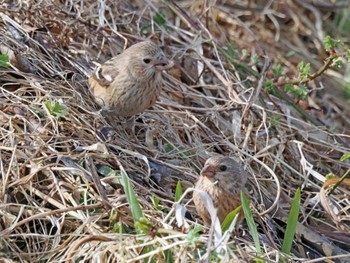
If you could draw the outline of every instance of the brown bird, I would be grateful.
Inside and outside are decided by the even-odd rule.
[[[245,193],[245,185],[250,174],[244,170],[242,165],[241,165],[231,158],[223,156],[215,156],[208,159],[205,163],[204,167],[201,171],[199,178],[195,186],[195,188],[208,193],[212,199],[214,205],[217,209],[217,215],[221,224],[227,215],[241,204],[240,193],[242,189]],[[211,224],[211,217],[200,196],[196,191],[193,192],[193,199],[197,212],[207,226]],[[239,222],[243,217],[243,212],[240,210]]]
[[[143,41],[128,48],[120,54],[112,58],[97,68],[89,79],[89,84],[93,93],[102,109],[117,117],[129,117],[137,114],[152,106],[156,101],[160,93],[163,84],[162,71],[172,66],[162,51],[159,46],[149,41]]]

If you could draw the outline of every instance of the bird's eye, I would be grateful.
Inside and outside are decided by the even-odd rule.
[[[152,61],[150,60],[152,59],[147,58],[143,59],[144,64],[145,63],[148,64]]]
[[[226,171],[227,170],[227,166],[226,165],[222,165],[219,167],[220,171]]]

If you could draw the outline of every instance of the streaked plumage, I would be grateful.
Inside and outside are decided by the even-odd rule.
[[[168,60],[160,48],[155,44],[149,41],[145,41],[136,44],[128,48],[120,54],[112,58],[96,69],[89,79],[89,84],[94,95],[98,103],[104,110],[109,111],[115,116],[120,117],[129,117],[137,114],[152,106],[156,101],[160,93],[163,84],[162,71],[170,66]]]
[[[205,163],[204,167],[201,172],[195,187],[200,190],[207,192],[213,200],[214,205],[217,209],[217,214],[221,224],[227,215],[241,204],[240,193],[242,189],[245,193],[245,187],[249,174],[249,173],[244,170],[242,166],[230,157],[220,156],[215,156],[208,159]],[[205,224],[210,225],[211,221],[210,215],[203,203],[202,199],[198,193],[194,192],[193,195],[193,199],[198,214],[203,220]],[[242,219],[243,213],[241,210],[240,215],[240,219]]]

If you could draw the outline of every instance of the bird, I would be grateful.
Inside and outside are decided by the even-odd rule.
[[[246,192],[245,186],[250,175],[247,171],[244,170],[243,166],[234,160],[233,158],[221,155],[217,155],[209,158],[206,161],[194,188],[204,191],[210,196],[217,211],[217,215],[221,224],[229,213],[235,209],[241,204],[240,193],[241,191]],[[194,191],[193,194],[193,199],[197,213],[203,220],[206,225],[211,225],[211,217],[198,192]],[[239,223],[243,218],[243,214],[240,210]]]
[[[96,100],[103,110],[114,117],[130,117],[138,114],[142,112],[146,109],[154,105],[157,99],[160,94],[163,83],[162,71],[172,66],[172,64],[167,58],[159,46],[149,40],[146,40],[133,45],[123,51],[123,52],[107,61],[102,65],[97,67],[89,79],[89,85]]]

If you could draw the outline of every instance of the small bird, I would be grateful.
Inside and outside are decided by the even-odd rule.
[[[221,224],[227,215],[241,204],[240,193],[241,189],[245,192],[245,186],[249,175],[238,162],[229,157],[221,156],[215,156],[210,158],[206,161],[203,169],[201,170],[199,178],[195,186],[195,188],[208,193],[212,199],[214,205],[217,209],[217,214]],[[207,226],[211,224],[211,217],[200,196],[195,190],[193,194],[193,199],[197,212]],[[243,217],[243,213],[241,210],[239,217],[239,222]]]
[[[160,93],[163,84],[162,71],[172,66],[162,51],[159,46],[150,41],[143,41],[131,46],[118,55],[105,62],[102,66],[97,67],[93,74],[89,79],[89,84],[98,104],[106,111],[111,113],[114,117],[129,117],[137,114],[154,105]]]

